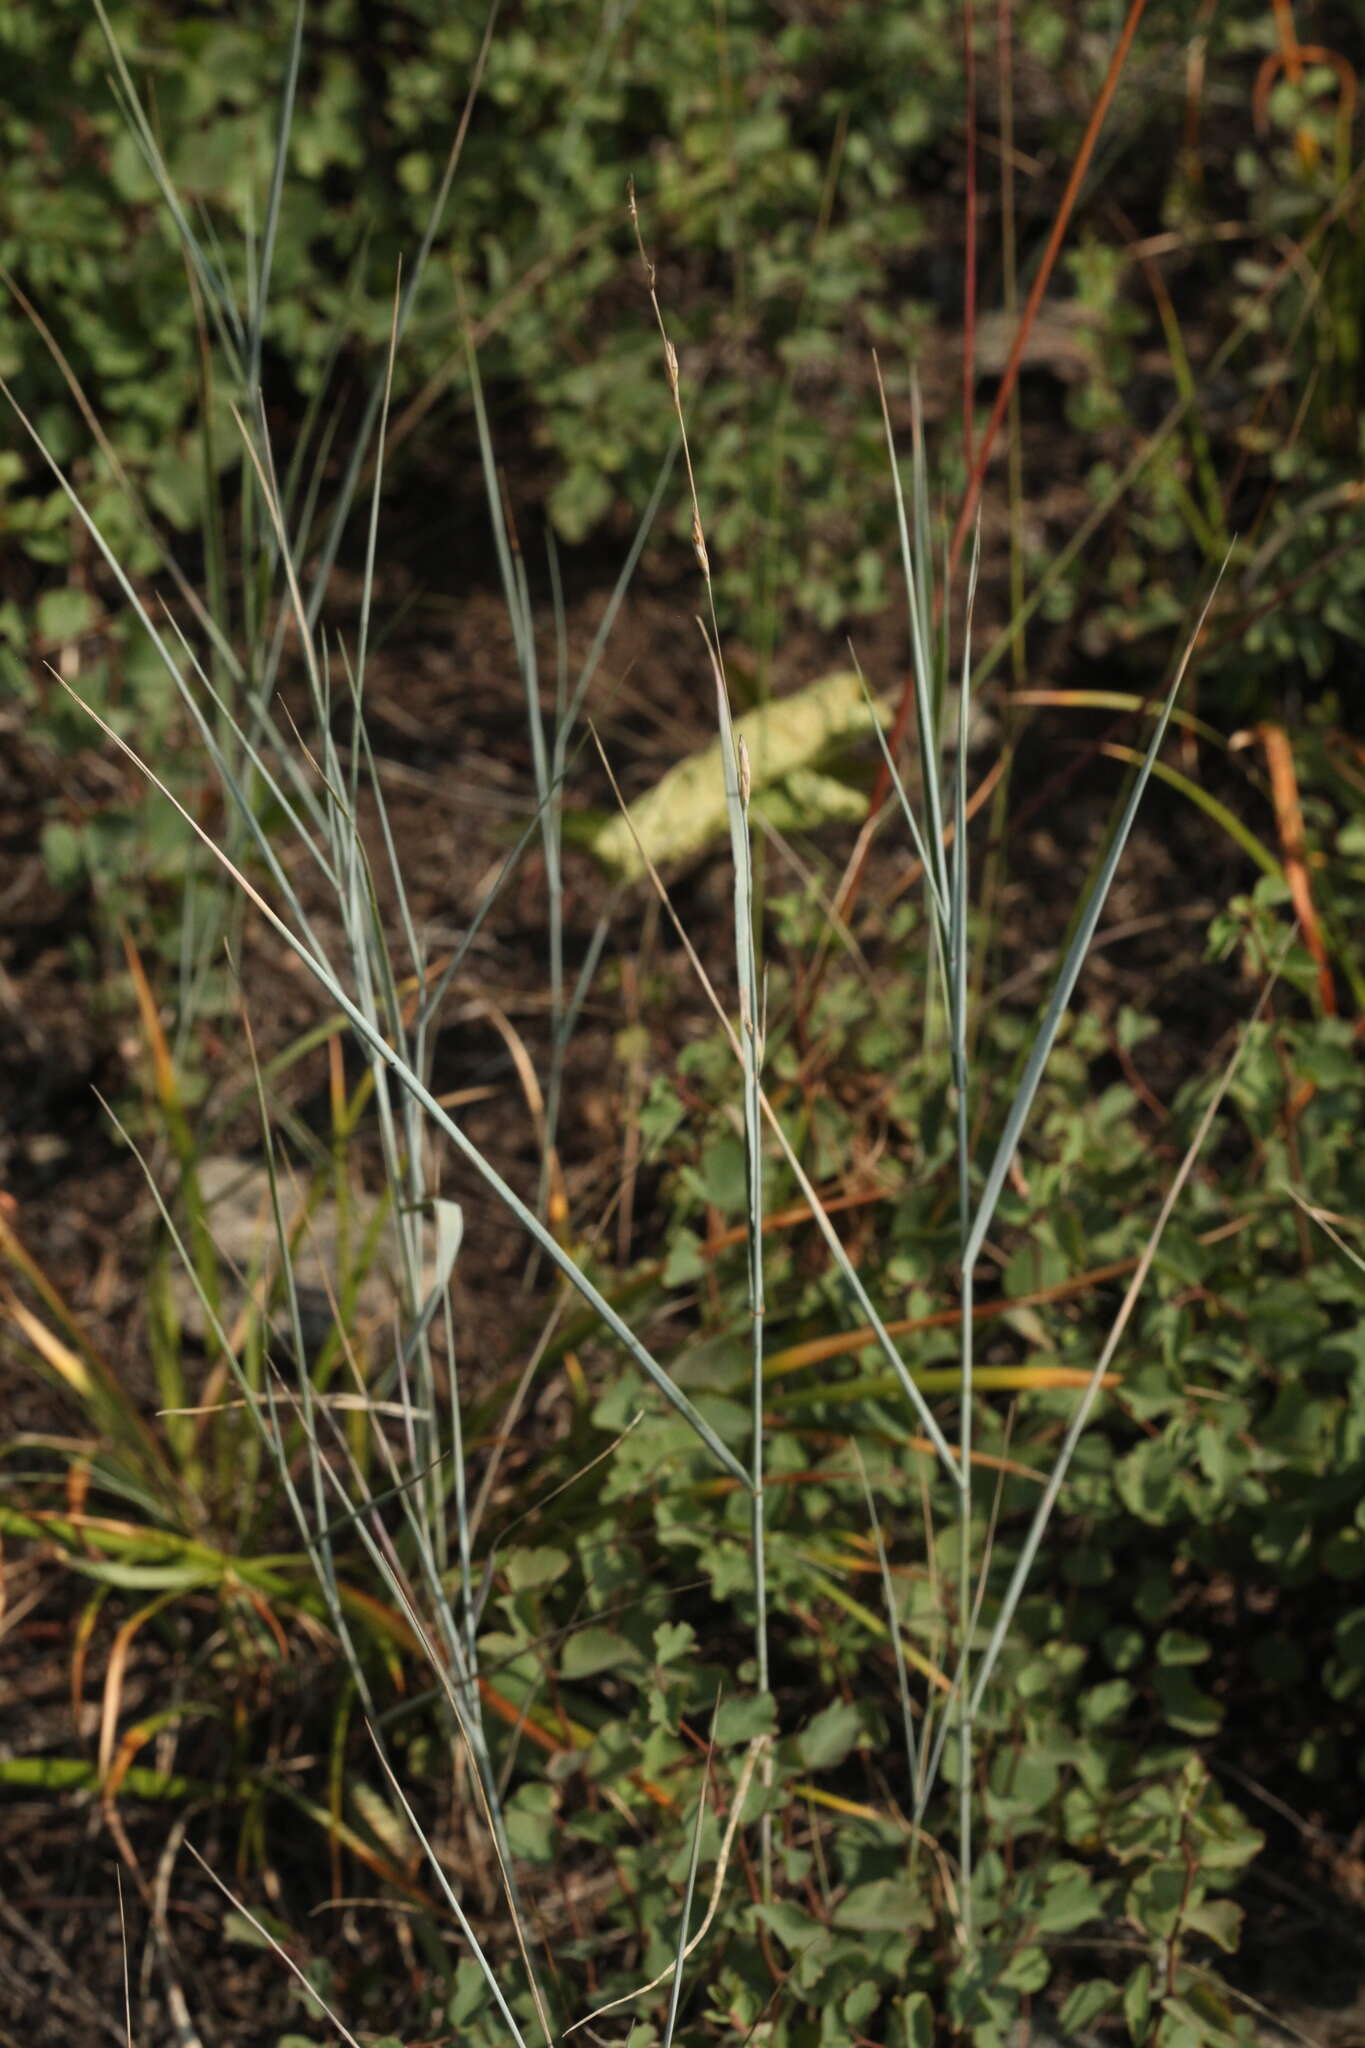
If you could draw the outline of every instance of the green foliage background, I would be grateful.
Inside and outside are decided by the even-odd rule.
[[[399,365],[399,403],[434,384],[411,450],[438,493],[464,400],[466,316],[503,417],[519,421],[560,538],[581,541],[644,501],[670,433],[624,200],[634,178],[679,346],[721,601],[763,660],[792,616],[832,625],[887,596],[881,440],[868,370],[874,345],[892,367],[920,357],[935,319],[959,324],[964,92],[960,11],[945,0],[900,9],[854,0],[789,8],[753,0],[520,0],[500,11],[461,166]],[[152,180],[109,89],[106,42],[88,0],[54,0],[46,8],[0,7],[0,57],[7,74],[0,258],[60,349],[157,520],[174,535],[200,530],[215,473],[239,460],[222,383],[213,385],[206,447],[200,335],[206,321]],[[1230,419],[1217,391],[1148,471],[1099,567],[1102,631],[1119,646],[1178,617],[1191,580],[1245,528],[1293,592],[1269,617],[1254,617],[1222,674],[1244,703],[1329,672],[1336,648],[1357,638],[1359,556],[1345,555],[1327,592],[1312,567],[1349,529],[1359,452],[1361,213],[1358,193],[1320,249],[1324,291],[1310,320],[1278,298],[1228,373],[1243,384]],[[398,259],[412,258],[469,89],[486,20],[482,5],[322,0],[311,8],[274,274],[265,390],[283,420],[320,391],[342,346],[340,389],[384,348]],[[1276,90],[1265,135],[1251,122],[1250,87],[1275,28],[1260,0],[1222,7],[1204,47],[1210,83],[1197,156],[1185,152],[1184,50],[1203,18],[1189,5],[1151,9],[1103,135],[1096,173],[1140,199],[1145,223],[1192,233],[1180,304],[1216,341],[1250,304],[1266,266],[1199,235],[1227,215],[1257,237],[1311,227],[1346,179],[1330,71]],[[293,10],[279,6],[175,8],[146,0],[109,10],[179,189],[246,290],[243,255],[262,219]],[[1117,19],[1106,0],[1066,15],[1043,0],[1014,8],[1016,141],[1040,179],[1019,179],[1021,283],[1026,286],[1071,151],[1102,77]],[[1090,377],[1065,400],[1099,490],[1136,443],[1132,383],[1160,330],[1103,204],[1084,205],[1054,292],[1073,296],[1096,324]],[[0,615],[11,683],[26,689],[32,661],[98,618],[87,576],[62,581],[75,546],[67,510],[16,437],[1,457],[8,600]],[[150,570],[156,560],[50,352],[11,292],[0,319],[0,365],[126,560]],[[998,174],[989,151],[981,161],[983,311],[1000,303]],[[1251,418],[1258,376],[1282,376],[1285,350],[1316,374],[1309,416],[1296,424],[1290,397]],[[1225,470],[1242,461],[1250,480],[1230,527],[1202,498],[1211,436]],[[996,127],[993,9],[977,21],[983,129]],[[951,421],[939,452],[947,493],[957,485]],[[1050,593],[1053,617],[1074,602],[1074,578]],[[1306,165],[1295,140],[1306,125],[1321,145]]]

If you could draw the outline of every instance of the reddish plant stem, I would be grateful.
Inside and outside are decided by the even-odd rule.
[[[974,23],[971,0],[964,0],[964,45],[966,153],[965,242],[963,320],[963,433],[965,457],[969,470],[973,467],[976,303],[977,269],[977,112]]]
[[[974,458],[950,546],[948,572],[951,578],[976,513],[988,462],[1017,381],[1021,360],[1064,240],[1107,113],[1145,8],[1147,0],[1129,0],[1128,12],[1074,162],[1002,376],[993,407]],[[903,744],[914,699],[914,676],[906,675],[888,743],[894,757]],[[869,849],[866,845],[841,895],[841,914],[847,919],[860,889]],[[880,810],[890,790],[890,777],[884,761],[879,763],[869,806],[870,817]],[[974,188],[969,185],[969,234]]]

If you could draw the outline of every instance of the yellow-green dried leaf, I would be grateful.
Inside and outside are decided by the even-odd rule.
[[[736,740],[743,739],[748,752],[755,801],[785,783],[789,817],[809,806],[802,821],[808,826],[826,816],[852,816],[851,795],[842,785],[808,772],[823,756],[872,731],[875,718],[887,722],[887,706],[869,706],[860,677],[848,671],[828,676],[805,690],[744,715],[734,723]],[[598,860],[623,881],[641,880],[647,870],[642,855],[657,866],[694,858],[728,829],[719,738],[670,769],[655,788],[634,803],[626,816],[613,817],[598,829],[591,843]]]

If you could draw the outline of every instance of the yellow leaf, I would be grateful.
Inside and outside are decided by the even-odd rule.
[[[809,773],[814,763],[839,745],[872,732],[875,720],[886,723],[890,714],[884,705],[869,706],[861,679],[850,671],[827,677],[792,696],[768,704],[734,721],[735,737],[746,746],[755,798],[782,785],[791,802],[848,808],[835,802],[831,789],[843,789]],[[646,872],[644,857],[657,866],[693,857],[728,830],[720,737],[677,764],[623,816],[613,817],[598,830],[590,844],[598,859],[624,882],[642,879]]]

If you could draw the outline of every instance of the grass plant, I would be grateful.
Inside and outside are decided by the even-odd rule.
[[[201,1301],[250,1420],[273,1460],[303,1539],[306,1556],[367,1716],[374,1715],[372,1685],[348,1616],[335,1545],[338,1524],[352,1523],[398,1614],[430,1665],[472,1764],[535,2009],[547,2042],[554,2034],[527,1941],[481,1696],[473,1566],[449,1282],[460,1249],[461,1215],[427,1175],[433,1129],[450,1140],[750,1500],[757,1695],[769,1696],[764,1456],[763,1110],[767,1114],[847,1284],[872,1322],[959,1499],[958,1642],[946,1706],[916,1789],[916,1826],[923,1823],[950,1725],[958,1742],[958,1911],[964,1964],[977,1962],[973,1921],[974,1721],[1108,1356],[1100,1361],[1035,1515],[1032,1531],[979,1664],[974,1670],[973,1273],[1041,1076],[1170,717],[1173,685],[1093,891],[1083,907],[979,1192],[974,1189],[968,1051],[966,756],[971,674],[969,632],[964,643],[954,758],[946,759],[935,708],[945,702],[946,633],[935,633],[928,475],[922,438],[917,435],[909,514],[893,460],[915,675],[925,820],[911,829],[923,852],[956,1115],[963,1311],[960,1322],[958,1447],[951,1446],[872,1305],[763,1091],[761,1012],[748,814],[749,761],[735,746],[720,650],[710,643],[735,875],[734,921],[739,1000],[738,1052],[748,1200],[749,1319],[752,1333],[750,1462],[741,1464],[709,1421],[533,1209],[529,1209],[434,1096],[422,1068],[423,1033],[443,985],[430,991],[376,777],[370,781],[407,947],[424,996],[414,1031],[406,1026],[357,814],[363,739],[346,769],[334,744],[332,652],[315,637],[278,494],[269,444],[239,415],[266,531],[281,567],[314,711],[315,839],[246,727],[228,714],[229,733],[312,854],[345,933],[344,965],[326,951],[223,748],[212,754],[262,867],[293,914],[286,920],[225,849],[183,814],[265,924],[316,977],[329,1006],[345,1016],[365,1054],[403,1257],[398,1346],[391,1369],[356,1391],[400,1404],[404,1463],[383,1431],[374,1436],[410,1541],[410,1563],[401,1564],[376,1515],[376,1496],[305,1365],[288,1400],[269,1357],[260,1380],[243,1369],[206,1288]],[[557,1046],[562,1044],[563,988],[551,760],[541,735],[525,581],[500,527],[500,550],[533,726],[538,806],[547,853]],[[387,399],[381,397],[358,652],[353,667],[340,652],[349,707],[363,735],[364,652],[372,598]],[[523,2040],[498,1979],[381,1746],[381,1763],[515,2040]],[[267,1097],[260,1098],[289,1336],[296,1360],[307,1356]],[[190,678],[207,679],[182,638],[183,666],[125,578],[125,588],[206,740],[209,734]],[[698,1806],[664,2036],[671,2041],[677,2020],[703,1809]],[[428,1338],[436,1316],[445,1317],[451,1434],[440,1425],[443,1402]],[[447,1505],[456,1512],[459,1600],[448,1599]],[[297,1409],[306,1483],[296,1486],[285,1413]],[[669,385],[687,443],[675,358],[659,313]],[[772,1900],[771,1816],[765,1815],[761,1897]],[[701,509],[694,496],[694,548],[705,581],[709,576]],[[500,516],[486,421],[481,426],[494,520]],[[949,813],[954,821],[951,863],[944,849]],[[423,1215],[435,1243],[422,1245]],[[109,1765],[112,1726],[100,1757]]]
[[[1072,2029],[1120,2013],[1134,2042],[1200,2048],[1248,2037],[1204,1954],[1236,1947],[1239,1911],[1228,1896],[1258,1844],[1201,1755],[1210,1697],[1188,1675],[1205,1660],[1144,1563],[1143,1595],[1161,1630],[1163,1746],[1112,1733],[1143,1650],[1085,1608],[1084,1563],[1055,1552],[1056,1517],[1096,1532],[1096,1559],[1109,1559],[1121,1500],[1140,1530],[1185,1478],[1187,1423],[1208,1491],[1191,1508],[1191,1555],[1226,1504],[1230,1518],[1268,1501],[1290,1451],[1254,1440],[1246,1363],[1222,1350],[1170,1281],[1143,1323],[1129,1409],[1146,1436],[1088,1432],[1186,1189],[1201,1205],[1170,1257],[1208,1272],[1241,1231],[1195,1173],[1227,1101],[1254,1124],[1276,1062],[1271,995],[1281,965],[1261,963],[1259,1007],[1202,1097],[1155,1201],[1150,1161],[1137,1161],[1130,1113],[1087,1098],[1084,1023],[1069,1008],[1209,617],[1210,596],[1127,769],[1116,818],[1027,1028],[993,1001],[977,926],[970,794],[973,696],[1009,635],[974,659],[975,537],[959,622],[917,400],[907,476],[883,402],[916,715],[913,774],[875,718],[880,779],[892,794],[923,872],[893,940],[906,999],[870,1001],[884,1069],[902,1070],[926,1159],[900,1252],[951,1309],[893,1313],[894,1258],[855,1256],[774,984],[798,945],[824,960],[829,932],[759,897],[751,762],[736,730],[686,394],[633,201],[707,613],[694,651],[713,696],[732,870],[733,1009],[642,849],[651,887],[674,918],[719,1029],[695,1050],[718,1130],[691,1140],[694,1178],[711,1196],[729,1186],[729,1236],[667,1245],[663,1269],[618,1276],[576,1235],[559,1159],[571,1044],[623,893],[614,892],[571,980],[564,912],[566,794],[594,678],[651,522],[668,492],[670,455],[587,656],[571,683],[561,609],[548,716],[530,574],[499,486],[497,452],[472,347],[468,348],[485,493],[531,743],[532,814],[460,945],[439,962],[404,886],[403,857],[365,725],[394,372],[461,152],[488,39],[417,259],[395,292],[387,352],[325,511],[330,428],[280,471],[261,390],[263,339],[303,45],[295,13],[264,220],[240,308],[214,242],[179,200],[110,25],[121,102],[170,215],[235,399],[240,445],[235,564],[224,519],[207,536],[207,596],[158,613],[35,422],[10,402],[178,696],[223,826],[206,825],[157,766],[92,705],[90,715],[181,821],[210,882],[186,892],[180,1018],[169,1036],[130,940],[163,1158],[138,1150],[168,1241],[195,1289],[206,1337],[203,1385],[190,1385],[177,1318],[164,1294],[152,1319],[157,1411],[152,1419],[0,1212],[8,1326],[49,1377],[77,1400],[88,1436],[22,1446],[43,1469],[0,1522],[94,1584],[75,1637],[73,1695],[106,1604],[125,1594],[85,1781],[112,1822],[133,1789],[167,1797],[198,1788],[134,1760],[170,1728],[225,1712],[205,1654],[199,1693],[121,1728],[123,1679],[136,1644],[195,1638],[197,1602],[241,1659],[287,1655],[294,1630],[326,1640],[373,1756],[347,1744],[349,1707],[337,1709],[331,1780],[323,1802],[274,1775],[266,1789],[418,1911],[439,1952],[446,1915],[459,1934],[442,2007],[474,2042],[554,2042],[633,2001],[632,2039],[968,2039],[992,2048],[1027,2026],[1052,1977],[1051,1943],[1119,1917],[1133,1933],[1133,1964],[1061,1987]],[[185,1007],[226,941],[236,975],[249,946],[287,951],[313,981],[331,1048],[332,1143],[305,1193],[276,1097],[297,1047],[265,1063],[243,1013],[248,1082],[258,1109],[273,1240],[258,1270],[231,1275],[214,1248],[187,1098]],[[550,1014],[534,1192],[518,1191],[432,1077],[436,1042],[455,975],[524,851],[538,838],[544,873]],[[1038,1219],[1015,1197],[1021,1147],[1039,1109],[1121,1155],[1065,1276],[983,1299],[984,1262]],[[547,1321],[513,1389],[462,1346],[454,1297],[466,1217],[450,1193],[449,1160],[498,1204],[544,1274]],[[378,1237],[364,1232],[338,1272],[321,1345],[306,1330],[300,1249],[329,1184],[343,1212],[363,1116],[382,1169],[399,1277],[392,1326],[371,1353],[355,1339],[353,1301]],[[561,1444],[533,1444],[513,1514],[492,1476],[530,1384],[562,1367],[570,1396]],[[1225,944],[1263,936],[1308,867],[1293,845],[1279,859],[1186,777],[1184,792],[1245,850],[1257,849],[1266,894]],[[729,1326],[677,1338],[668,1270],[718,1274],[730,1251],[742,1267]],[[1311,952],[1322,1095],[1345,1100],[1343,1022],[1324,998],[1330,958],[1350,954],[1340,923]],[[552,1877],[607,1873],[610,1903],[570,1940],[545,1933]],[[364,571],[353,642],[325,624],[330,579],[348,523],[364,518]],[[1038,1309],[1126,1278],[1101,1343],[1093,1319],[1039,1338]],[[1010,1364],[978,1355],[985,1312],[998,1313],[1031,1354]],[[434,1814],[460,1795],[477,1878],[459,1869]],[[850,1670],[872,1671],[888,1697],[905,1751],[904,1782],[876,1702],[859,1698]],[[1180,1345],[1207,1350],[1213,1396],[1237,1411],[1220,1436]],[[1344,1466],[1358,1458],[1339,1369],[1328,1414]],[[802,1287],[787,1233],[809,1225],[826,1261]],[[1355,1270],[1319,1290],[1324,1329],[1337,1339]],[[423,1686],[424,1776],[403,1694],[415,1669]],[[1347,1629],[1337,1649],[1347,1693],[1358,1684],[1358,1639]],[[674,1600],[674,1564],[694,1558],[702,1596]],[[823,1031],[853,999],[827,970]],[[851,915],[861,848],[830,895]],[[364,1076],[347,1088],[338,1042],[347,1033]],[[989,1397],[1008,1388],[1021,1406],[1006,1419]]]

